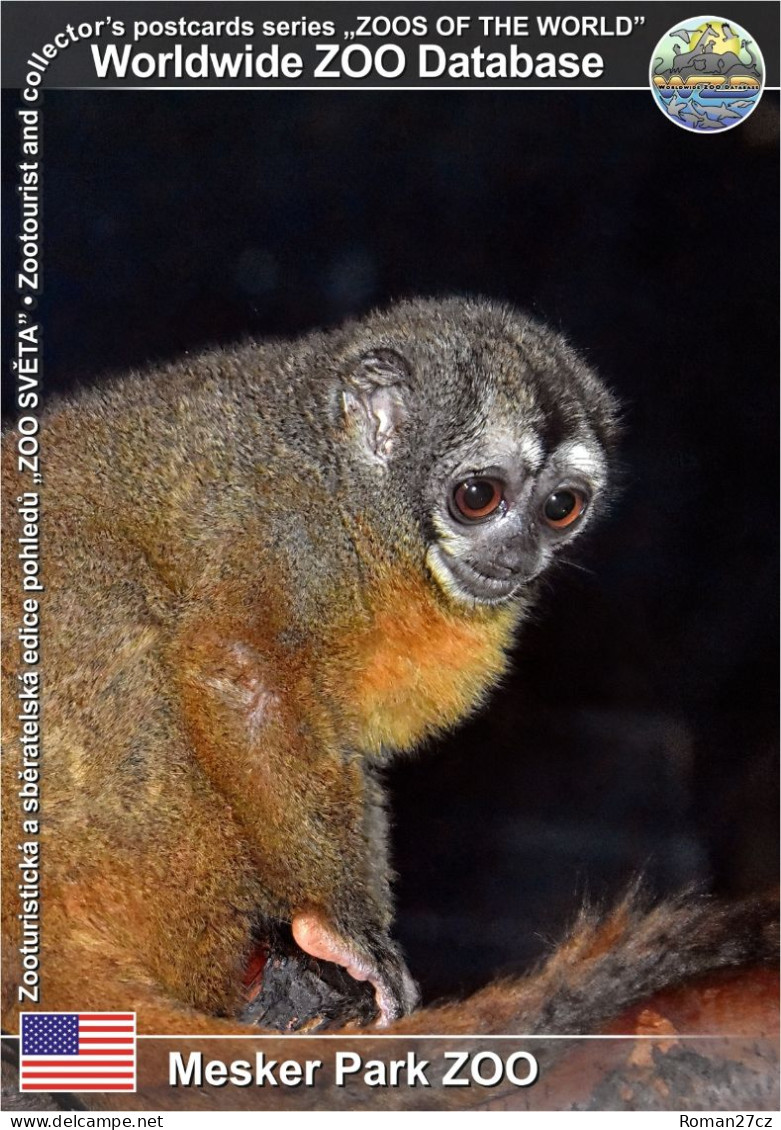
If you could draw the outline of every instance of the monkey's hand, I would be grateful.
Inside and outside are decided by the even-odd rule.
[[[282,1032],[316,1032],[342,1027],[347,1024],[368,1025],[374,1022],[377,1011],[372,987],[368,982],[357,983],[339,965],[318,961],[302,951],[294,942],[289,924],[271,923],[265,938],[253,953],[245,971],[244,983],[247,1002],[240,1016],[242,1022]]]
[[[375,933],[366,931],[360,939],[350,938],[338,929],[321,911],[311,909],[294,915],[292,922],[293,937],[303,951],[319,960],[331,962],[341,966],[357,982],[370,982],[374,990],[378,1013],[377,1025],[383,1027],[413,1010],[419,1001],[418,989],[394,943],[379,931]]]

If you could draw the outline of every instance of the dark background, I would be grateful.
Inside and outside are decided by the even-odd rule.
[[[407,294],[479,293],[524,306],[565,331],[620,395],[625,405],[624,486],[609,518],[580,546],[580,569],[562,567],[552,578],[536,620],[523,631],[512,676],[480,716],[454,736],[391,770],[399,903],[397,931],[428,996],[456,992],[536,957],[560,931],[582,896],[610,898],[641,870],[656,893],[693,882],[730,896],[771,885],[777,872],[777,592],[778,98],[768,92],[748,123],[720,136],[693,136],[664,119],[648,93],[134,93],[46,92],[44,107],[45,177],[45,387],[49,393],[238,335],[297,334]],[[14,182],[15,97],[6,96],[5,228],[10,256],[17,222]],[[6,332],[17,301],[7,287],[3,315]]]

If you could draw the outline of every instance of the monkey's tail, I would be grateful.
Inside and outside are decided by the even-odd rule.
[[[638,1001],[721,970],[779,965],[778,899],[763,896],[724,906],[690,892],[652,907],[637,886],[608,914],[588,905],[581,910],[571,930],[536,971],[525,977],[492,984],[470,999],[481,1026],[472,1031],[578,1035],[597,1032]],[[427,1010],[436,1031],[459,1032],[459,1005]],[[414,1016],[398,1024],[399,1029],[418,1020]]]
[[[680,1110],[776,1109],[778,1101],[778,911],[776,900],[760,898],[726,906],[690,894],[652,907],[635,889],[607,916],[588,906],[580,912],[570,932],[534,973],[496,982],[466,1000],[422,1009],[382,1031],[346,1027],[332,1037],[271,1037],[246,1028],[227,1039],[175,1037],[143,1041],[139,1048],[139,1087],[135,1095],[90,1095],[91,1109],[181,1110],[248,1110],[653,1109]],[[323,1062],[310,1086],[210,1086],[203,1076],[173,1085],[171,1055],[178,1055],[180,1065],[195,1053],[203,1062],[255,1064],[258,1052],[268,1061]],[[446,1086],[443,1079],[455,1056],[489,1054],[488,1068],[521,1049],[536,1058],[540,1073],[534,1085],[521,1087],[506,1077],[488,1090],[472,1079],[469,1086]],[[335,1086],[334,1059],[346,1051],[380,1064],[414,1055],[429,1062],[429,1086],[368,1086],[358,1073],[343,1086]],[[582,1034],[602,1034],[598,1040],[567,1040]],[[514,1041],[490,1039],[497,1035],[518,1035]],[[619,1032],[638,1039],[611,1039]]]

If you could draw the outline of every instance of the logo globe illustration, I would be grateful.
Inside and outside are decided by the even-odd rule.
[[[750,35],[734,21],[709,16],[693,18],[674,25],[657,44],[650,64],[650,85],[657,105],[669,119],[682,128],[699,133],[719,133],[739,125],[753,112],[762,95],[765,73],[762,54]]]

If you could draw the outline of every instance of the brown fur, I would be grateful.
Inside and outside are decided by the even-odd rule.
[[[141,1041],[138,1094],[89,1096],[88,1104],[103,1109],[176,1110],[293,1109],[635,1109],[688,1110],[773,1109],[778,1100],[778,902],[761,898],[727,908],[690,896],[651,909],[634,893],[607,915],[584,909],[568,934],[538,970],[518,979],[497,982],[464,1001],[427,1008],[396,1022],[385,1034],[399,1040],[375,1039],[368,1030],[343,1026],[340,1040],[255,1040],[252,1028],[163,1008],[162,1002],[134,993],[132,1002],[159,1031],[182,1031],[189,1035],[236,1034],[236,1040]],[[319,1058],[329,1065],[335,1049],[357,1051],[366,1059],[403,1057],[410,1048],[436,1064],[445,1050],[531,1051],[540,1060],[540,1080],[532,1088],[406,1088],[330,1087],[325,1075],[314,1088],[224,1088],[170,1089],[167,1080],[168,1051],[202,1052],[205,1060],[253,1059],[256,1050],[275,1060]],[[527,1039],[582,1034],[657,1036],[653,1042]],[[470,1042],[405,1041],[404,1036],[474,1036]],[[479,1036],[518,1034],[518,1041],[497,1043]],[[699,1035],[703,1040],[679,1039]]]
[[[490,304],[455,301],[405,303],[333,333],[291,342],[216,350],[55,404],[42,421],[44,578],[41,649],[43,670],[41,968],[41,1008],[139,1009],[141,1031],[210,1030],[243,1008],[242,978],[258,937],[275,922],[315,922],[338,962],[369,977],[386,1019],[411,1009],[416,991],[389,933],[391,914],[384,811],[376,764],[458,721],[481,704],[504,670],[512,632],[530,604],[533,586],[522,584],[503,602],[458,599],[428,562],[455,467],[495,451],[526,489],[535,481],[518,454],[528,431],[548,426],[587,455],[594,510],[606,485],[607,446],[615,429],[613,400],[563,341],[523,315]],[[3,1022],[13,1029],[20,1006],[16,875],[18,734],[16,693],[21,587],[15,548],[15,498],[31,484],[16,464],[13,433],[4,443],[6,551],[4,555],[5,897],[3,927],[7,950]],[[491,527],[479,530],[488,559],[510,550],[518,573],[528,565],[518,544],[540,520],[541,498],[508,546],[491,541]],[[533,576],[554,552],[543,538],[527,551]],[[443,550],[447,558],[467,532],[459,527]]]
[[[378,754],[383,748],[410,749],[430,733],[450,727],[470,712],[503,673],[517,615],[513,609],[466,618],[454,615],[436,600],[429,585],[422,585],[419,577],[410,577],[408,582],[400,584],[397,580],[368,594],[373,614],[365,628],[344,638],[344,647],[351,652],[354,681],[347,695],[360,744]],[[399,602],[403,602],[404,617],[398,617]]]
[[[534,593],[530,582],[502,604],[460,602],[429,566],[431,496],[465,459],[488,467],[482,447],[500,433],[499,455],[550,421],[603,472],[615,425],[613,401],[564,343],[545,329],[501,307],[457,302],[411,302],[329,336],[210,352],[57,405],[43,418],[44,523],[41,966],[42,1010],[136,1010],[141,1033],[202,1035],[257,1032],[241,1022],[245,977],[264,927],[298,921],[343,948],[342,961],[391,999],[386,1015],[411,1009],[415,992],[389,934],[391,910],[378,760],[452,724],[478,706],[504,669],[507,646]],[[431,1008],[396,1021],[392,1034],[594,1031],[648,995],[709,971],[766,961],[771,951],[767,910],[717,911],[692,902],[643,913],[631,899],[605,922],[588,913],[537,975],[488,987],[468,1001]],[[31,484],[16,465],[13,433],[4,443],[4,676],[3,1025],[14,1033],[21,1006],[16,844],[19,839],[17,713],[20,605],[15,498]],[[373,443],[371,396],[377,394],[382,416],[405,407],[399,433]],[[349,1095],[314,1095],[314,1103],[351,1102]],[[204,1090],[193,1100],[213,1107],[218,1100]],[[606,483],[593,483],[592,512]],[[349,391],[352,415],[346,425],[342,409]],[[539,522],[540,498],[525,516]],[[540,564],[530,544],[530,574]]]

